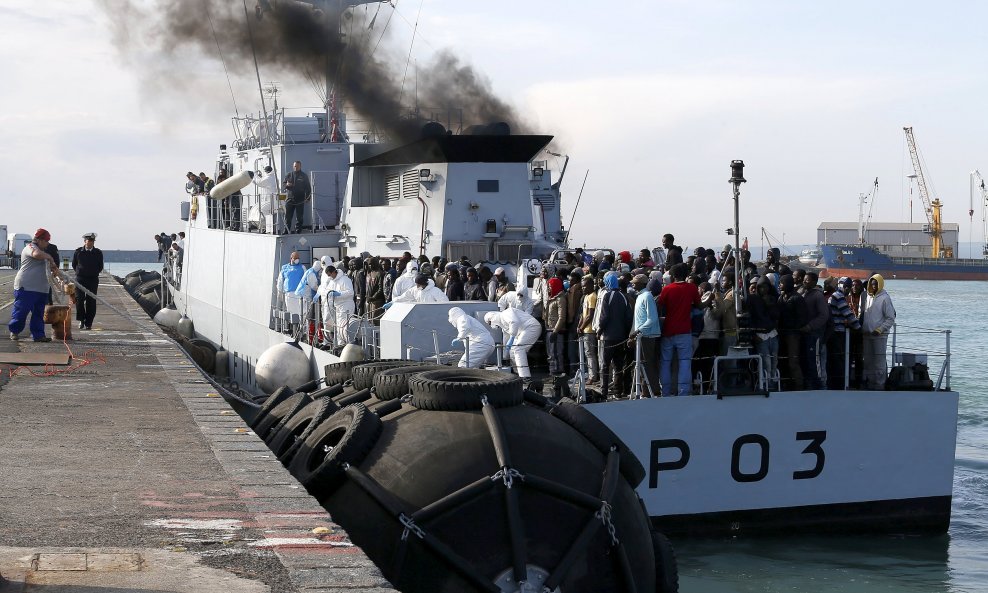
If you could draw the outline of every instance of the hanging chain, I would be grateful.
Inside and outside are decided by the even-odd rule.
[[[506,487],[510,489],[513,485],[514,479],[524,480],[524,475],[520,472],[512,468],[505,467],[500,470],[490,477],[492,481],[502,480]]]

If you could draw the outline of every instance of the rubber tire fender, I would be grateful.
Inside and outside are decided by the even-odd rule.
[[[271,409],[263,419],[256,423],[254,430],[255,434],[263,440],[265,440],[269,434],[273,434],[293,416],[306,406],[311,400],[305,393],[296,393],[287,399]]]
[[[606,455],[613,444],[618,447],[620,472],[634,489],[642,482],[646,474],[645,469],[639,459],[632,453],[621,439],[608,427],[594,415],[569,398],[563,398],[559,403],[550,408],[549,413],[563,421],[578,431],[586,438],[602,453]]]
[[[656,593],[679,593],[679,580],[676,556],[672,543],[663,533],[652,530],[651,535],[655,559],[656,581]]]
[[[318,499],[332,494],[342,483],[345,477],[344,464],[357,465],[364,459],[375,445],[382,431],[382,422],[376,415],[368,411],[366,407],[358,403],[346,407],[318,425],[302,444],[289,466],[289,470],[310,493]],[[332,448],[327,453],[323,450],[327,446]]]
[[[524,400],[522,378],[495,371],[459,368],[448,369],[427,371],[409,377],[408,382],[412,397],[412,405],[420,409],[453,411],[474,410],[483,409],[481,397],[486,397],[488,402],[495,407],[508,407],[521,405]]]
[[[441,365],[429,364],[420,364],[392,368],[378,372],[373,379],[373,385],[376,397],[382,401],[386,401],[402,397],[410,393],[408,383],[409,377],[422,372],[432,370],[441,370],[447,368]]]
[[[289,387],[283,386],[267,397],[260,406],[257,414],[252,421],[247,424],[254,429],[260,421],[276,406],[293,395],[294,393]]]
[[[217,352],[217,347],[213,343],[206,339],[198,338],[194,338],[189,340],[191,344],[205,350],[209,350],[208,351],[214,359]]]
[[[321,398],[311,402],[293,416],[276,432],[269,433],[266,441],[272,451],[283,465],[287,466],[303,443],[319,424],[341,409],[329,398]]]
[[[400,367],[417,366],[420,364],[416,361],[374,361],[357,366],[352,369],[352,373],[353,387],[358,390],[368,389],[374,386],[374,377],[378,372]]]
[[[325,385],[330,386],[343,383],[352,379],[352,369],[357,366],[378,362],[391,362],[398,359],[383,359],[381,360],[372,360],[350,361],[327,364],[324,368]]]

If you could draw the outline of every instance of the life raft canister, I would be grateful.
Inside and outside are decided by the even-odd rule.
[[[193,221],[197,218],[198,206],[198,200],[197,196],[193,196],[192,198],[190,210],[190,217]]]

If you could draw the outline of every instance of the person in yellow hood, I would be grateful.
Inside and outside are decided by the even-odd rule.
[[[861,318],[863,338],[863,378],[866,389],[884,389],[885,381],[888,373],[886,355],[888,335],[895,323],[896,313],[889,295],[884,289],[884,278],[879,274],[874,274],[868,281],[866,287],[867,297],[862,308]]]

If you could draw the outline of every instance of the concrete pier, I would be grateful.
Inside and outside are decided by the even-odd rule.
[[[0,541],[0,591],[118,593],[127,591],[252,593],[256,592],[387,593],[393,590],[374,565],[283,467],[190,362],[109,275],[100,282],[99,295],[124,314],[101,305],[92,331],[73,329],[73,342],[34,343],[26,329],[18,343],[8,339],[7,324],[11,311],[13,271],[0,269],[0,352],[72,352],[72,365],[56,369],[0,367]]]

